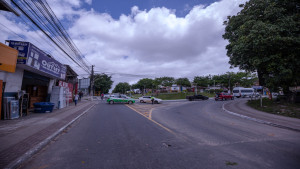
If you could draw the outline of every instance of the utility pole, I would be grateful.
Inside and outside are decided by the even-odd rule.
[[[229,74],[229,92],[227,93],[231,93],[231,88],[230,87],[231,85],[230,84],[231,76]]]
[[[132,90],[130,85],[130,97],[132,97]]]
[[[94,96],[94,65],[92,65],[92,68],[90,82],[90,96]]]

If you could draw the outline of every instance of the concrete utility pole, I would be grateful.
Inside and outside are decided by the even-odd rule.
[[[231,78],[230,80],[231,76],[229,74],[229,92],[227,93],[231,93],[230,82]]]
[[[92,68],[90,82],[90,96],[94,96],[94,65],[92,65]]]

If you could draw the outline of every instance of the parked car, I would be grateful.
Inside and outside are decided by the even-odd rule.
[[[203,100],[207,100],[210,99],[206,96],[200,95],[196,95],[192,96],[186,96],[186,100],[187,99],[190,101],[199,100],[199,99]]]
[[[215,97],[216,102],[217,101],[220,100],[226,100],[230,99],[233,100],[234,98],[234,96],[228,93],[217,93]]]
[[[104,98],[106,98],[106,99],[110,97],[110,95],[108,94],[104,94]]]
[[[140,103],[152,103],[151,98],[153,96],[143,96],[139,98]],[[162,99],[159,99],[154,97],[154,103],[157,104],[162,103]]]
[[[107,103],[111,104],[118,103],[126,103],[131,104],[135,103],[135,100],[131,98],[124,95],[120,95],[119,97],[113,96],[115,97],[110,97],[107,99]]]

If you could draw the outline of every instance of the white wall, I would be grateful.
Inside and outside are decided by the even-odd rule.
[[[55,83],[55,79],[50,79],[50,81],[48,87],[48,94],[51,94],[52,92],[52,88],[55,84],[53,83]]]
[[[23,69],[16,67],[16,71],[13,73],[2,71],[0,71],[0,79],[4,81],[2,82],[6,82],[5,89],[4,93],[5,92],[17,92],[21,90],[22,83],[24,71]]]

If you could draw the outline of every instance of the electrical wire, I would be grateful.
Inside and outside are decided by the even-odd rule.
[[[13,4],[31,21],[34,25],[44,33],[47,37],[51,41],[70,59],[85,71],[89,73],[91,72],[90,67],[86,62],[85,58],[74,43],[60,22],[57,18],[47,2],[44,0],[23,0],[18,1],[12,0]]]

